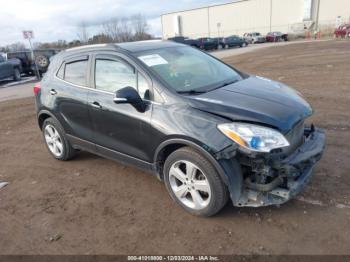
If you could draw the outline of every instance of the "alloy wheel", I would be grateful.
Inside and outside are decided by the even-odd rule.
[[[44,133],[45,140],[49,149],[53,155],[57,157],[61,157],[63,153],[63,141],[60,135],[56,129],[53,125],[48,124],[45,128]]]
[[[189,161],[182,160],[174,163],[171,167],[169,171],[169,180],[171,188],[176,198],[180,201],[186,206],[193,209],[198,210],[203,209],[209,205],[211,197],[211,190],[209,182],[206,176],[200,169],[200,168],[193,163]]]

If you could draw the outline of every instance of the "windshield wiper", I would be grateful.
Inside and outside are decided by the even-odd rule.
[[[218,86],[211,90],[213,90],[218,89],[232,84],[237,82],[240,81],[236,79],[236,80],[229,81],[222,84]]]
[[[191,94],[189,95],[196,94],[200,94],[208,92],[206,91],[192,90],[185,90],[183,91],[177,91],[177,93],[182,94]]]

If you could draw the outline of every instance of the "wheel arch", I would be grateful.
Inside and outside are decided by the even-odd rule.
[[[203,148],[198,141],[192,141],[188,139],[182,138],[171,138],[161,143],[158,147],[155,153],[154,158],[154,167],[156,172],[159,179],[163,181],[163,168],[165,160],[171,153],[180,148],[185,146],[190,147],[196,150],[204,156],[214,167],[218,173],[220,177],[229,190],[231,199],[235,206],[238,203],[242,193],[243,181],[243,176],[240,164],[234,158],[226,159],[222,158],[218,159],[214,154]]]
[[[167,157],[173,152],[178,149],[182,147],[190,147],[196,150],[202,154],[211,162],[222,178],[224,183],[227,184],[228,180],[223,169],[215,158],[213,154],[201,146],[199,142],[192,141],[188,139],[182,138],[171,138],[161,143],[156,150],[153,161],[154,161],[156,170],[158,175],[161,180],[163,180],[163,165]]]
[[[43,124],[46,119],[52,117],[50,118],[54,118],[57,122],[59,122],[55,116],[50,112],[46,110],[41,110],[38,114],[38,124],[40,129],[42,129]]]

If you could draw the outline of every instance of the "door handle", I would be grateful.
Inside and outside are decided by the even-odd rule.
[[[95,102],[97,101],[91,103],[92,107],[96,108],[101,109],[102,107],[99,102]]]
[[[54,89],[51,89],[50,92],[51,95],[56,95],[57,93],[58,92]]]

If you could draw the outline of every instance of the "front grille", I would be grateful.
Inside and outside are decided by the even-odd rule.
[[[304,121],[299,121],[285,136],[286,138],[290,144],[290,145],[286,151],[287,155],[288,154],[292,152],[303,143],[304,139]]]

